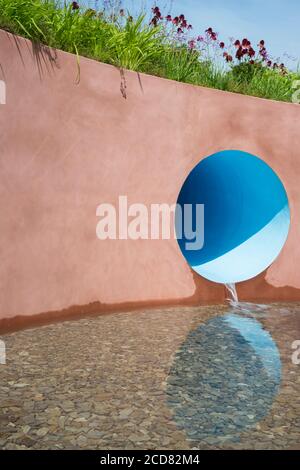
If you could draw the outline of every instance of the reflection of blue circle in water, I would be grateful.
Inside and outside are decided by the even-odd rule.
[[[189,438],[198,440],[210,437],[214,438],[231,436],[253,426],[267,415],[277,394],[281,375],[281,363],[278,349],[269,333],[264,330],[258,321],[234,314],[230,314],[213,318],[190,333],[177,354],[170,371],[167,388],[168,404],[173,409],[175,423],[185,431]]]
[[[290,222],[290,215],[287,195],[279,178],[267,164],[256,156],[238,150],[227,150],[212,155],[200,161],[187,177],[178,196],[176,214],[176,230],[179,246],[185,258],[194,271],[212,281],[223,283],[232,283],[247,280],[259,274],[272,264],[280,252],[287,238]],[[204,228],[201,218],[196,219],[196,204],[204,204]],[[196,238],[191,241],[190,236],[197,229],[199,243],[204,230],[204,244],[196,244]],[[189,204],[193,209],[192,214],[186,209]]]

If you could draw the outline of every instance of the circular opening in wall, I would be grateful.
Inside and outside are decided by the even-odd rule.
[[[234,283],[250,279],[268,268],[279,254],[286,240],[290,224],[290,213],[287,195],[282,183],[273,170],[262,160],[251,154],[235,150],[227,150],[212,155],[199,162],[187,177],[178,196],[176,212],[176,234],[181,251],[192,269],[200,275],[212,281],[222,283]]]

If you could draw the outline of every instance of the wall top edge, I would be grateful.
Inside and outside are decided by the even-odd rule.
[[[173,86],[181,88],[189,88],[194,90],[198,90],[207,94],[221,94],[223,96],[227,95],[236,99],[245,100],[255,100],[261,103],[263,102],[278,106],[288,106],[294,109],[298,107],[300,112],[300,104],[275,100],[228,91],[197,85],[191,84],[170,79],[140,72],[133,71],[128,69],[123,70],[129,75],[135,75],[137,74],[150,80],[164,82],[171,84]],[[113,70],[119,69],[116,66],[98,61],[94,59],[79,55],[79,59],[80,63],[92,64],[96,67],[104,67]],[[0,28],[0,36],[5,35],[15,40],[13,41],[18,41],[18,48],[21,43],[34,45],[33,41]],[[55,53],[62,57],[72,58],[77,62],[78,60],[77,55],[60,49],[53,48],[44,44],[40,43],[41,47],[55,51]]]

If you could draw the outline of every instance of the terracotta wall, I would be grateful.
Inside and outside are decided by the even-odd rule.
[[[201,158],[224,149],[240,149],[260,156],[276,171],[287,189],[291,208],[292,222],[288,240],[279,258],[262,276],[237,286],[240,298],[250,300],[300,299],[300,226],[299,221],[300,199],[300,106],[270,101],[187,85],[127,71],[123,78],[115,67],[80,58],[80,82],[76,83],[78,70],[75,56],[71,54],[35,47],[29,42],[1,31],[0,36],[0,79],[5,80],[7,88],[6,105],[0,105],[0,227],[0,316],[3,328],[33,320],[32,316],[41,314],[40,319],[103,311],[120,310],[148,305],[176,304],[224,301],[224,288],[193,275],[183,258],[175,240],[98,240],[96,236],[96,207],[103,202],[116,203],[119,195],[128,195],[128,203],[174,203],[183,182],[189,172]]]

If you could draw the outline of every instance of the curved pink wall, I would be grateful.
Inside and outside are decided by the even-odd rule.
[[[5,80],[7,88],[7,105],[0,105],[0,206],[1,227],[0,240],[1,257],[0,274],[0,318],[5,319],[46,313],[60,316],[60,312],[119,309],[143,305],[209,302],[223,302],[224,287],[194,277],[184,260],[174,240],[137,240],[101,241],[96,238],[96,207],[103,202],[116,203],[119,195],[128,195],[128,203],[174,203],[183,182],[189,172],[201,158],[222,149],[240,149],[260,156],[277,172],[288,192],[292,216],[291,229],[287,243],[277,261],[261,276],[238,286],[240,297],[251,300],[300,299],[300,226],[299,222],[300,200],[299,188],[300,172],[300,106],[243,96],[179,83],[132,72],[125,72],[127,98],[122,97],[120,72],[115,67],[80,58],[80,83],[76,84],[77,69],[76,58],[70,54],[33,47],[31,43],[1,31],[0,36],[0,78]]]

